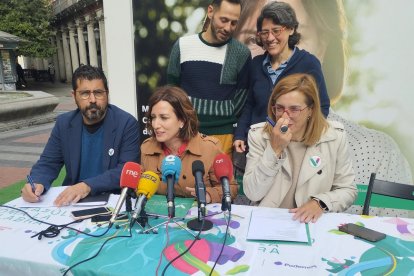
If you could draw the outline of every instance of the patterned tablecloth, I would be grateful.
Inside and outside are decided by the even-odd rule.
[[[414,275],[414,219],[360,216],[348,214],[324,214],[317,223],[309,225],[312,245],[270,242],[251,242],[246,240],[251,210],[256,207],[233,205],[228,237],[221,257],[218,262],[212,275],[351,275],[359,273],[363,275],[385,275],[389,273],[396,275]],[[117,229],[113,226],[106,235],[99,238],[91,237],[73,230],[62,230],[58,237],[37,239],[30,237],[48,226],[35,222],[21,212],[0,206],[0,275],[61,275],[70,266],[95,254],[106,239],[113,236],[129,234],[127,224]],[[140,234],[137,225],[132,229],[132,238],[116,238],[108,242],[97,257],[70,270],[75,275],[156,275],[160,275],[170,260],[188,248],[194,239],[191,234],[174,223],[170,223],[167,228],[164,224],[158,228],[158,234]],[[201,239],[196,242],[189,252],[169,266],[164,275],[208,275],[219,255],[226,231],[226,220],[219,204],[208,205],[208,213],[214,215],[208,218],[213,224],[213,228],[201,234]],[[358,239],[337,230],[337,226],[344,223],[356,223],[387,234],[386,239],[373,243]],[[33,208],[27,209],[31,215],[39,219],[59,224],[71,221],[70,213],[71,207],[61,208]],[[75,228],[91,234],[98,234],[104,232],[106,227],[99,227],[88,220],[78,224],[74,224]],[[197,209],[189,210],[188,219],[197,217]],[[156,225],[163,219],[150,219],[150,224]],[[13,207],[13,201],[8,204]]]

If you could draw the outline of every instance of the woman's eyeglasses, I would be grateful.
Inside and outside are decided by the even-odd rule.
[[[277,104],[271,107],[274,115],[277,116],[281,116],[285,111],[291,118],[299,116],[300,113],[307,108],[309,107],[307,106],[306,106],[303,108],[300,107],[302,106],[292,106],[286,107],[282,105]]]
[[[287,27],[284,27],[280,28],[274,28],[269,31],[270,30],[266,30],[258,32],[260,38],[264,40],[268,38],[270,33],[275,37],[278,37],[286,28]]]

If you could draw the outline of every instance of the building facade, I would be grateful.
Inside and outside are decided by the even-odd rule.
[[[26,69],[46,70],[53,65],[55,73],[55,78],[63,82],[70,82],[72,78],[72,72],[82,64],[88,64],[102,68],[107,73],[107,59],[105,39],[105,23],[102,0],[51,0],[54,14],[54,20],[52,23],[54,30],[54,36],[51,37],[51,43],[57,50],[55,54],[49,59],[30,58],[24,57],[22,62]]]

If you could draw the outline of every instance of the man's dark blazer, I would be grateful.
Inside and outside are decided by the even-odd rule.
[[[102,161],[102,168],[104,172],[100,175],[82,180],[91,187],[91,195],[95,195],[100,193],[119,189],[120,176],[124,163],[129,161],[138,162],[140,157],[139,136],[139,128],[137,120],[130,114],[109,103],[103,124],[104,132],[103,136]],[[57,177],[62,167],[65,166],[66,170],[66,176],[62,184],[63,186],[79,183],[79,179],[83,122],[81,111],[78,109],[63,114],[58,117],[49,139],[44,150],[36,164],[32,167],[31,175],[35,183],[43,184],[46,191],[50,188],[51,184]]]

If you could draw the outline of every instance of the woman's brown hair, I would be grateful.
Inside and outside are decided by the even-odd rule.
[[[273,90],[269,101],[267,110],[268,116],[276,122],[277,120],[272,111],[272,107],[276,104],[277,99],[281,96],[294,91],[302,93],[305,97],[305,101],[307,106],[312,109],[312,115],[309,117],[304,136],[304,145],[311,146],[317,143],[328,127],[328,123],[323,115],[321,111],[319,98],[319,94],[315,80],[310,74],[293,74],[287,76],[279,81]],[[270,135],[273,127],[267,123],[264,130],[266,132]]]
[[[148,119],[147,124],[147,128],[150,130],[152,137],[155,137],[151,122],[151,117],[152,109],[158,102],[163,101],[168,102],[173,108],[174,112],[179,120],[180,120],[184,123],[183,127],[179,130],[178,137],[188,142],[191,138],[195,137],[198,132],[198,121],[196,112],[193,107],[186,92],[179,87],[167,85],[168,86],[163,86],[156,89],[149,99],[149,107],[148,111],[146,115]]]

